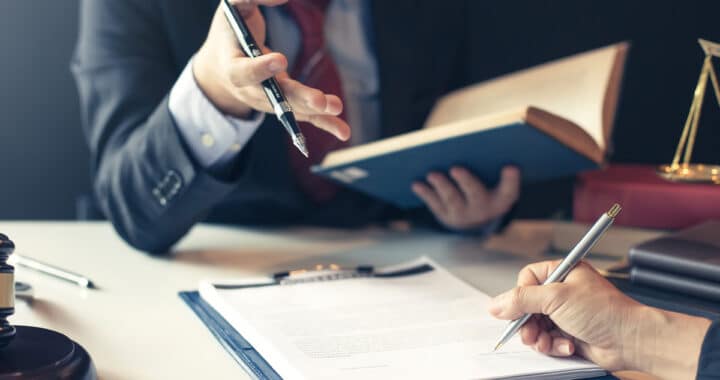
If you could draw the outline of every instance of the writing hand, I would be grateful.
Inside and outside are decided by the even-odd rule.
[[[572,270],[564,282],[545,285],[541,285],[561,261],[553,261],[528,265],[519,273],[517,287],[494,298],[489,307],[490,313],[499,319],[514,320],[526,313],[536,314],[520,330],[522,342],[545,354],[562,357],[577,354],[588,359],[609,370],[640,370],[663,378],[674,379],[695,378],[701,344],[711,321],[704,319],[665,311],[642,305],[623,294],[589,265],[583,262]]]

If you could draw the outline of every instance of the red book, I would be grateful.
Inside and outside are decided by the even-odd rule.
[[[573,215],[575,221],[591,224],[614,203],[619,203],[623,208],[615,223],[626,226],[659,229],[680,229],[701,223],[710,219],[720,219],[720,185],[680,183],[664,180],[655,174],[655,166],[643,165],[612,165],[602,170],[590,171],[579,174],[574,193]]]

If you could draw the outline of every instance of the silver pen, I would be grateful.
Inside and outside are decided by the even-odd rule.
[[[96,288],[93,282],[88,278],[84,276],[50,265],[22,255],[14,254],[8,259],[8,263],[33,270],[59,279],[76,284],[81,287],[88,288]]]
[[[600,238],[613,222],[615,217],[620,213],[622,207],[618,204],[614,204],[609,211],[603,213],[595,223],[578,243],[562,261],[559,265],[550,275],[543,284],[544,285],[563,281],[573,268],[585,257],[592,247]],[[524,316],[511,322],[506,329],[498,341],[493,351],[496,351],[518,332],[523,325],[528,321],[532,314],[525,314]]]
[[[275,78],[272,77],[263,81],[261,85],[272,107],[277,118],[289,134],[296,148],[307,158],[309,154],[306,144],[305,138],[297,124],[292,108],[282,92],[279,84]],[[247,57],[256,58],[262,55],[262,52],[254,39],[251,32],[238,11],[228,0],[222,0],[221,5],[223,11],[229,24],[234,33],[243,52]]]

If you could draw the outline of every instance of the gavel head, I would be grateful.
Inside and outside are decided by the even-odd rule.
[[[0,348],[7,346],[15,336],[17,330],[6,319],[14,313],[14,267],[7,263],[9,256],[13,253],[15,246],[13,242],[4,234],[0,234]]]

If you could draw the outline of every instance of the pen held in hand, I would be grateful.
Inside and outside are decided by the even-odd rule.
[[[583,237],[561,262],[545,281],[543,285],[559,282],[563,281],[573,268],[584,258],[594,245],[611,225],[616,217],[620,212],[621,208],[619,204],[614,204],[610,210],[600,216],[599,218]],[[520,318],[510,322],[495,346],[493,351],[496,351],[518,332],[523,325],[532,317],[532,314],[526,314]]]
[[[277,80],[273,77],[263,81],[261,85],[270,103],[277,118],[290,136],[294,145],[306,158],[309,154],[304,136],[298,125],[291,107],[281,89]],[[244,54],[250,58],[256,58],[262,55],[262,51],[256,42],[244,20],[236,8],[231,4],[229,0],[222,0],[221,5],[224,14],[233,31]]]

